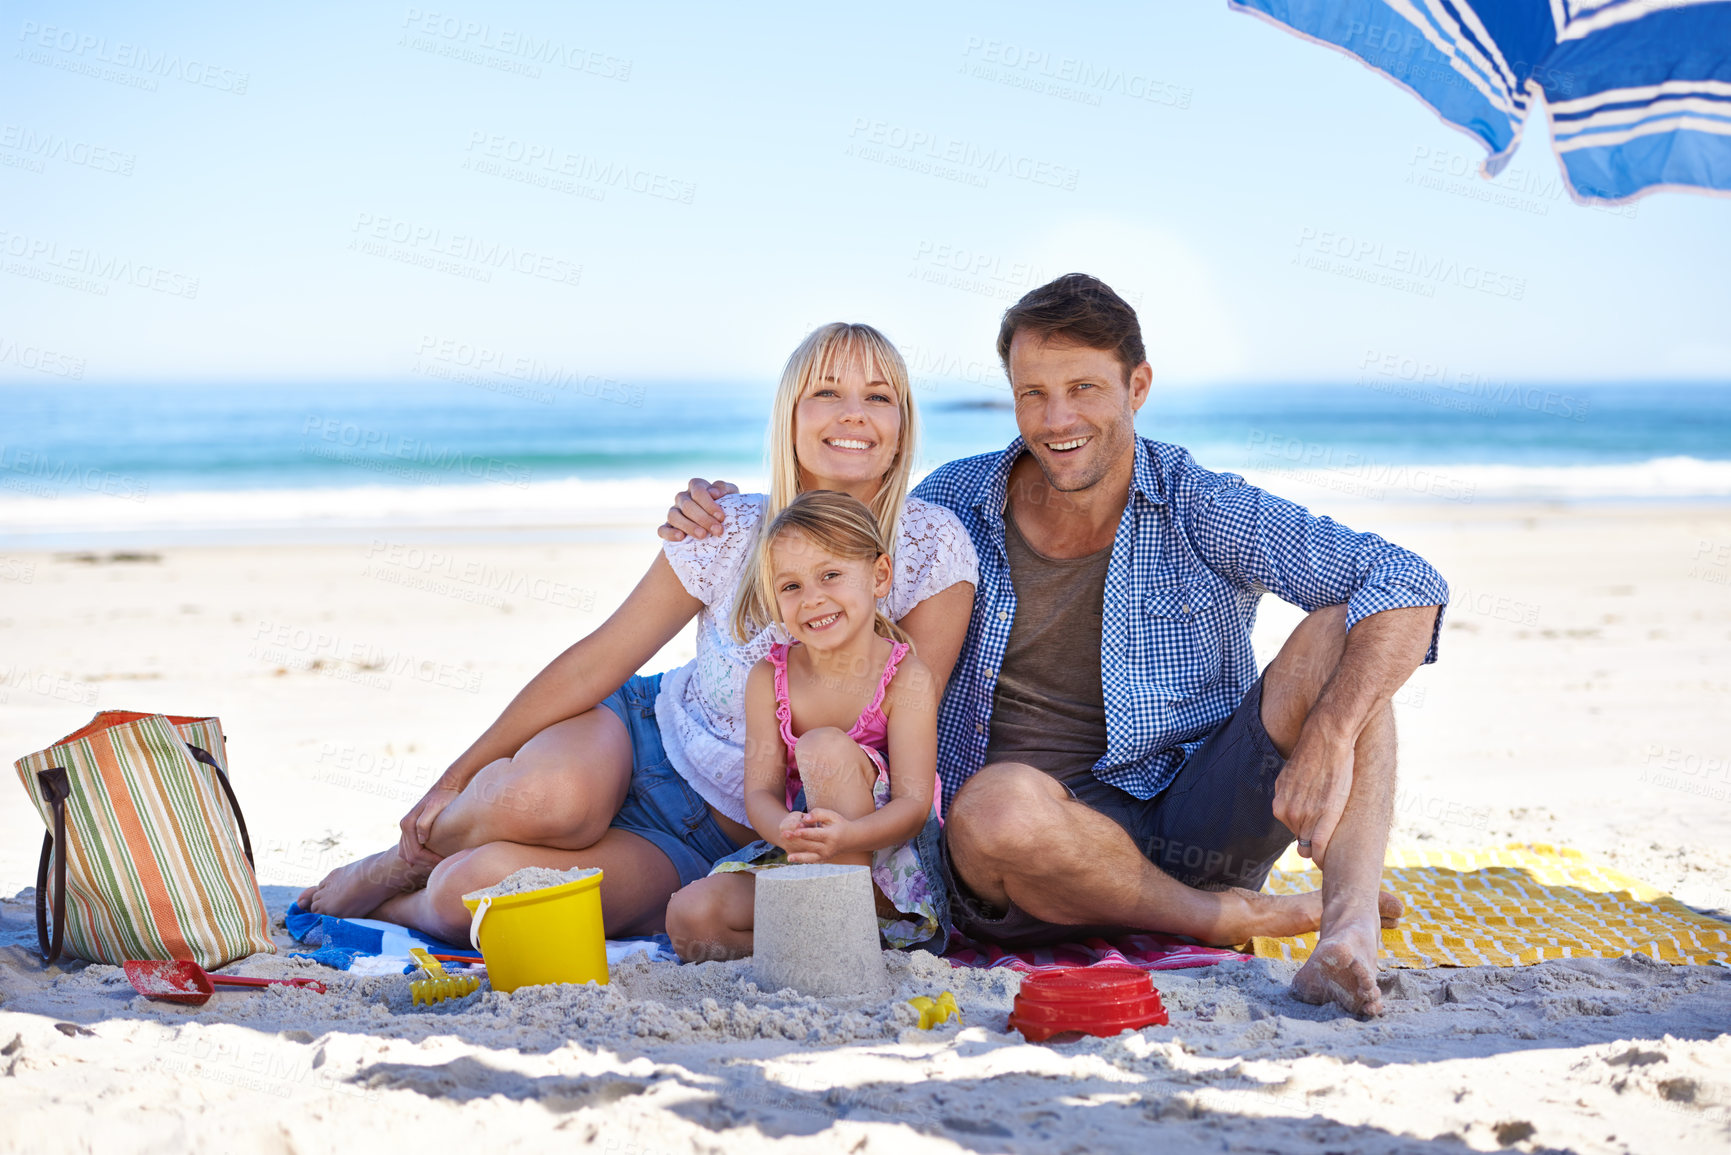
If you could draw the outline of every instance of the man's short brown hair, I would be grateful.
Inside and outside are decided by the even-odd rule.
[[[1011,344],[1016,332],[1025,330],[1049,340],[1054,339],[1111,352],[1122,365],[1126,381],[1133,370],[1147,359],[1136,311],[1101,280],[1083,273],[1070,273],[1030,291],[1004,313],[996,347],[1007,374]]]

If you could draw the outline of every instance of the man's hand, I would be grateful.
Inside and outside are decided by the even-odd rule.
[[[1328,844],[1344,812],[1352,788],[1354,757],[1354,743],[1323,736],[1306,730],[1277,779],[1273,809],[1273,814],[1297,836],[1299,855],[1324,866]]]
[[[725,520],[724,512],[718,503],[721,497],[739,493],[738,486],[724,481],[710,482],[700,478],[692,478],[687,491],[678,495],[669,511],[667,521],[657,529],[658,535],[664,540],[676,542],[691,537],[702,539],[721,529]]]
[[[440,812],[462,792],[458,789],[436,782],[423,797],[398,823],[402,832],[399,847],[399,856],[403,862],[413,867],[429,869],[442,861],[442,857],[426,847],[425,843]]]
[[[852,822],[833,810],[818,808],[807,812],[790,814],[780,829],[790,864],[824,863],[847,849],[847,838]]]

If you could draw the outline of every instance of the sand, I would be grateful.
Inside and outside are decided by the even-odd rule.
[[[748,961],[683,967],[634,960],[615,967],[610,985],[491,991],[416,1009],[405,978],[349,976],[279,954],[243,961],[237,974],[321,976],[331,990],[224,991],[200,1009],[139,999],[117,968],[71,964],[45,972],[35,957],[31,891],[41,824],[17,787],[1,793],[0,942],[0,1151],[290,1151],[573,1147],[611,1152],[1176,1150],[1716,1150],[1731,1142],[1731,970],[1619,959],[1384,974],[1386,1016],[1368,1023],[1290,997],[1292,965],[1259,959],[1157,976],[1172,1024],[1104,1040],[1032,1047],[1006,1031],[1015,975],[955,970],[927,955],[889,955],[894,995],[851,1003],[757,990]],[[293,895],[338,862],[395,841],[397,818],[537,667],[615,606],[651,557],[644,544],[597,540],[534,544],[421,534],[411,543],[455,561],[412,563],[413,550],[354,545],[155,549],[92,562],[10,550],[0,596],[0,747],[13,756],[41,747],[107,707],[220,713],[275,926]],[[1574,845],[1711,913],[1731,913],[1731,749],[1722,714],[1731,682],[1731,586],[1712,560],[1731,537],[1731,509],[1712,506],[1533,507],[1456,505],[1330,509],[1433,557],[1457,590],[1440,665],[1422,670],[1397,702],[1403,749],[1396,840],[1443,846],[1543,840]],[[921,1032],[905,997],[954,990],[965,1021]],[[1297,612],[1265,600],[1256,644],[1269,657]],[[526,578],[480,597],[473,576],[487,569]],[[661,669],[690,653],[685,634],[645,669]]]
[[[575,868],[564,871],[540,867],[527,867],[512,873],[496,885],[471,892],[462,897],[467,900],[477,900],[522,894],[558,886],[590,877],[600,873],[598,869]]]

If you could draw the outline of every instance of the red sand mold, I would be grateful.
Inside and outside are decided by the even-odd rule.
[[[1101,968],[1070,968],[1034,974],[1024,979],[1008,1022],[1030,1042],[1042,1042],[1062,1033],[1110,1036],[1151,1025],[1165,1025],[1169,1019],[1146,971]]]

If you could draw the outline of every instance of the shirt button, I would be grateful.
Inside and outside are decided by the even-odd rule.
[[[984,734],[984,728],[983,723],[978,723],[977,721],[975,729],[977,734]]]
[[[1190,606],[1187,604],[1181,604],[1181,612],[1188,613],[1190,612]]]
[[[999,621],[1007,621],[1008,615],[1006,611],[1000,610],[997,615]]]

